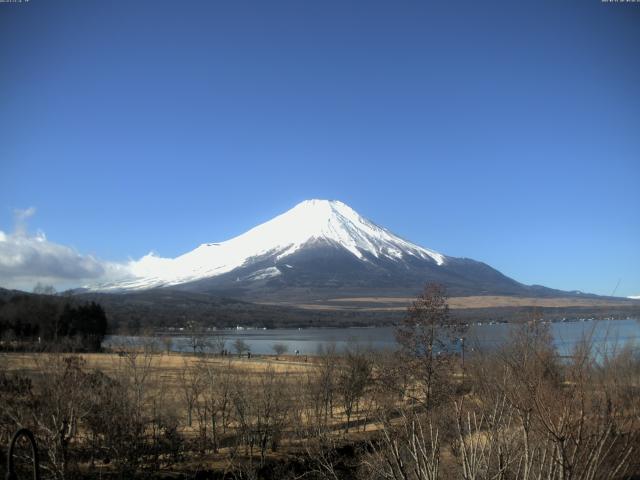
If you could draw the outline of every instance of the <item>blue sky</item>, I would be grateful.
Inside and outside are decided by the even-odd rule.
[[[602,3],[598,0],[505,2],[347,1],[111,1],[31,0],[25,3],[0,3],[0,229],[5,237],[15,234],[17,209],[35,208],[18,228],[44,232],[48,241],[101,260],[119,262],[153,252],[173,257],[206,242],[228,239],[308,198],[338,199],[401,236],[446,254],[482,260],[522,282],[610,295],[620,279],[617,295],[640,295],[640,4]]]

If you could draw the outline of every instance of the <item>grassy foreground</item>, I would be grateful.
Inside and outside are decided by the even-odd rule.
[[[26,426],[37,434],[44,478],[181,478],[357,480],[409,479],[630,480],[640,475],[640,407],[637,400],[640,389],[640,352],[628,345],[595,362],[589,342],[579,345],[569,358],[559,356],[553,347],[547,324],[533,322],[523,326],[502,350],[469,356],[464,366],[457,355],[415,355],[416,339],[425,351],[434,338],[423,335],[425,330],[406,329],[408,350],[394,352],[348,351],[340,355],[330,351],[314,357],[270,356],[247,358],[161,353],[147,349],[95,354],[0,353],[0,440],[3,448],[17,427]]]

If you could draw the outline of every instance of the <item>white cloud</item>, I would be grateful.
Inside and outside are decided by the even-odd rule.
[[[631,299],[635,299],[640,300],[640,295],[634,295],[632,296],[628,296],[627,298]]]
[[[129,276],[129,269],[126,265],[102,261],[90,255],[84,255],[70,247],[49,241],[41,230],[33,236],[29,234],[27,228],[27,219],[35,214],[35,208],[31,207],[24,210],[15,210],[15,229],[13,233],[0,231],[0,287],[30,290],[38,283],[54,286],[59,289],[82,286],[87,283],[102,283]]]

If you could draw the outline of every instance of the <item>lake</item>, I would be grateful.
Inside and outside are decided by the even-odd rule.
[[[393,327],[373,327],[371,328],[328,328],[249,330],[224,330],[217,332],[224,335],[226,348],[233,351],[233,342],[237,339],[243,339],[254,354],[273,354],[273,345],[277,343],[285,344],[290,355],[297,350],[302,355],[314,355],[322,348],[334,345],[339,352],[351,346],[355,346],[377,350],[392,349],[396,347]],[[592,338],[597,349],[610,349],[631,343],[640,347],[640,319],[626,319],[624,320],[592,320],[551,323],[550,327],[556,347],[561,355],[569,355],[577,343],[587,336]],[[465,350],[469,352],[486,349],[490,350],[497,347],[508,338],[509,334],[518,324],[494,324],[472,325],[465,336]],[[152,342],[160,349],[164,348],[162,340],[158,337],[122,336],[116,335],[106,337],[104,345],[116,348],[122,345],[140,345],[147,342]],[[172,351],[187,352],[191,351],[190,340],[187,336],[172,336]]]

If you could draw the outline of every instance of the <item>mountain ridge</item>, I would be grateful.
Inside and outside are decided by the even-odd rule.
[[[110,284],[95,286],[91,290],[128,290],[170,286],[222,275],[268,256],[275,263],[314,243],[331,243],[344,249],[360,260],[367,261],[371,256],[377,259],[382,257],[399,260],[406,256],[411,256],[432,261],[439,265],[445,263],[445,256],[439,253],[404,240],[361,216],[341,201],[312,199],[301,202],[286,212],[227,241],[201,244],[193,250],[173,259],[161,258],[150,253],[131,266],[132,278]],[[266,276],[279,275],[276,271],[262,273]]]
[[[426,282],[442,283],[453,296],[473,295],[565,296],[574,294],[539,286],[524,285],[482,262],[467,258],[451,257],[408,241],[367,219],[341,201],[313,199],[301,202],[289,210],[227,241],[201,244],[191,251],[172,259],[148,255],[132,265],[130,278],[112,284],[93,286],[88,290],[102,292],[127,292],[166,288],[192,292],[213,293],[253,301],[278,301],[289,302],[326,299],[343,296],[404,295],[414,296]]]

